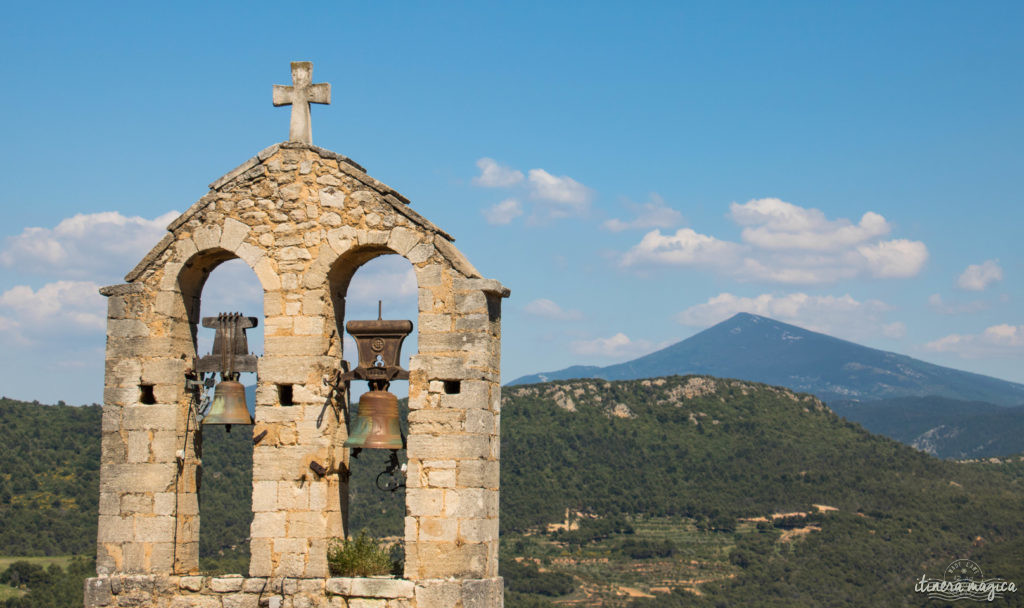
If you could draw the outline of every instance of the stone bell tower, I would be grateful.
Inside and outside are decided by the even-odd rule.
[[[502,581],[498,574],[499,445],[501,301],[510,292],[497,281],[483,277],[455,247],[453,237],[413,210],[408,199],[371,176],[350,158],[312,145],[309,103],[329,103],[330,85],[312,83],[312,63],[292,63],[293,87],[274,86],[274,105],[292,105],[290,140],[267,148],[211,184],[209,192],[169,225],[167,234],[120,283],[100,290],[108,299],[97,575],[85,583],[85,606],[222,607],[338,607],[475,608],[502,606]],[[344,368],[342,347],[346,290],[355,271],[366,262],[385,253],[403,256],[414,267],[418,289],[418,349],[410,362],[404,577],[390,579],[330,578],[326,558],[328,541],[345,535],[348,497],[347,402],[329,382]],[[252,268],[262,286],[265,324],[264,353],[258,360],[253,457],[249,571],[227,576],[205,576],[199,571],[198,552],[202,515],[199,511],[196,400],[197,331],[202,287],[212,269],[237,257]]]

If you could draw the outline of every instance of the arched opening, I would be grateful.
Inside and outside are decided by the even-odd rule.
[[[403,342],[398,365],[409,371],[410,357],[418,351],[418,315],[416,274],[409,261],[386,250],[367,249],[339,262],[329,276],[337,330],[343,337],[343,357],[351,369],[360,363],[355,341],[345,330],[345,324],[352,320],[374,320],[380,318],[387,320],[408,320],[413,322],[413,331]],[[372,537],[391,543],[402,543],[405,509],[405,490],[403,485],[393,490],[382,490],[378,483],[385,488],[392,479],[404,483],[404,474],[382,475],[391,462],[391,451],[383,449],[362,449],[357,457],[348,459],[349,474],[347,496],[342,496],[342,505],[348,504],[345,520],[345,530],[349,536],[357,536],[363,529]],[[346,420],[350,432],[359,412],[359,399],[370,389],[366,381],[352,380],[350,386]],[[404,436],[408,436],[408,380],[396,380],[387,389],[399,399],[400,426]],[[405,449],[397,451],[400,468],[406,464]]]
[[[199,532],[198,554],[200,571],[210,573],[247,573],[249,566],[249,535],[252,518],[252,426],[235,424],[231,425],[205,424],[196,419],[196,456],[201,464],[196,477],[201,528]],[[197,357],[213,354],[216,329],[203,326],[203,318],[217,317],[221,313],[237,313],[257,319],[256,327],[244,330],[248,353],[260,356],[263,352],[263,291],[259,281],[249,266],[241,259],[224,259],[226,254],[210,254],[207,264],[197,265],[197,288],[187,295],[190,328]],[[244,386],[245,403],[249,414],[253,415],[255,402],[256,372],[240,371],[236,379]],[[211,401],[223,378],[222,374],[207,373],[206,377],[211,380],[203,390]],[[211,412],[211,403],[199,404],[208,416]]]

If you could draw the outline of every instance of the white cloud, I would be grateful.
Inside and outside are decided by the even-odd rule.
[[[495,225],[504,225],[508,224],[514,219],[523,214],[522,206],[516,199],[510,198],[495,204],[482,212],[488,224]]]
[[[952,334],[926,344],[925,348],[935,352],[953,353],[963,358],[1006,357],[1024,356],[1024,325],[1020,326],[1001,324],[988,327],[980,334]]]
[[[914,276],[920,272],[928,258],[928,252],[926,247],[922,242],[898,239],[869,245],[862,245],[857,248],[857,252],[866,260],[866,268],[871,275],[880,278],[906,278]]]
[[[630,229],[657,228],[669,228],[678,224],[682,221],[682,213],[665,205],[663,198],[656,193],[651,193],[650,202],[639,204],[628,203],[627,206],[635,213],[635,218],[626,222],[616,218],[605,221],[602,227],[613,232],[618,232]]]
[[[640,242],[620,257],[620,265],[625,267],[655,264],[707,268],[742,281],[760,281],[789,284],[820,284],[864,276],[879,278],[906,278],[919,274],[928,258],[928,250],[923,243],[905,239],[879,240],[891,230],[884,216],[871,212],[864,213],[857,225],[845,219],[828,220],[820,210],[800,207],[777,199],[754,199],[743,205],[731,204],[729,216],[743,228],[740,242],[726,241],[688,229],[681,229],[674,235],[663,235],[657,230],[647,233]]]
[[[800,207],[776,198],[754,199],[742,205],[734,203],[730,205],[730,216],[738,224],[745,227],[741,236],[742,240],[758,248],[773,250],[790,250],[833,251],[840,250],[888,233],[891,229],[883,216],[872,212],[866,212],[856,226],[844,218],[830,222],[820,210]]]
[[[707,327],[718,323],[738,313],[743,312],[764,316],[812,330],[851,339],[882,335],[891,338],[901,338],[905,332],[905,327],[901,322],[886,323],[883,315],[892,308],[879,300],[858,301],[848,294],[840,296],[813,296],[805,293],[775,294],[763,294],[752,297],[743,297],[728,293],[721,293],[700,304],[689,307],[676,315],[676,320],[686,326]]]
[[[486,187],[510,187],[524,180],[524,175],[522,172],[500,164],[493,159],[484,157],[477,160],[476,164],[482,173],[471,181],[476,185]]]
[[[524,308],[525,313],[542,318],[556,320],[578,320],[582,318],[582,313],[578,310],[564,310],[556,303],[549,299],[536,299],[527,304]]]
[[[495,188],[515,188],[522,195],[527,195],[535,202],[528,220],[529,224],[542,224],[555,219],[583,216],[588,214],[592,190],[568,176],[556,176],[540,168],[531,169],[526,176],[520,171],[499,163],[493,159],[484,157],[475,162],[481,173],[471,181],[477,186]],[[483,211],[486,220],[493,225],[507,224],[525,212],[517,198],[509,198]]]
[[[555,176],[542,169],[531,169],[529,173],[530,196],[538,202],[534,219],[540,221],[585,215],[589,210],[589,205],[591,192],[587,187],[567,176]]]
[[[972,291],[982,291],[992,284],[1003,279],[1003,271],[997,260],[988,260],[978,265],[969,265],[957,279],[957,286],[962,289]]]
[[[117,280],[124,274],[164,236],[168,223],[178,216],[178,212],[172,211],[153,219],[124,216],[117,212],[105,212],[90,214],[79,214],[62,220],[53,228],[31,227],[24,229],[21,234],[7,238],[0,255],[0,265],[42,275],[76,278],[99,278],[105,281]]]
[[[102,332],[106,325],[106,300],[97,292],[100,286],[96,283],[87,281],[57,281],[45,285],[37,290],[25,285],[16,286],[0,294],[0,310],[3,314],[0,321],[0,331],[21,342],[33,342],[37,337],[60,335],[68,332],[81,333]]]
[[[741,250],[740,246],[699,233],[689,228],[681,228],[673,235],[664,235],[657,229],[647,233],[640,241],[623,256],[620,263],[625,267],[642,264],[654,264],[687,266],[702,265],[714,266],[727,264],[736,259]]]
[[[647,340],[633,340],[623,333],[619,332],[609,338],[598,338],[590,340],[578,340],[571,343],[570,348],[573,353],[578,355],[608,358],[632,358],[644,355],[656,350],[659,346]]]

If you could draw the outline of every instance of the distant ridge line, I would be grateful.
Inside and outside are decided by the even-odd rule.
[[[860,401],[930,395],[970,401],[985,401],[1004,406],[1024,405],[1024,385],[988,376],[932,364],[904,355],[872,348],[751,313],[740,313],[675,344],[633,360],[608,366],[573,366],[560,370],[523,376],[508,383],[514,385],[578,378],[598,378],[608,380],[622,380],[674,375],[700,374],[766,383],[813,394],[824,400]]]

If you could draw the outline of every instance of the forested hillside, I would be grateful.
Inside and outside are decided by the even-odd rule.
[[[719,576],[700,586],[703,597],[665,595],[656,600],[635,600],[642,605],[848,606],[921,604],[913,593],[913,581],[925,573],[938,573],[956,557],[976,557],[988,574],[1024,581],[1024,488],[1020,462],[984,465],[942,461],[846,422],[814,397],[755,383],[701,377],[669,377],[660,379],[613,382],[584,379],[505,388],[502,413],[502,506],[503,544],[537,537],[522,533],[562,519],[566,509],[612,518],[620,515],[639,521],[655,518],[694,522],[698,528],[724,533]],[[578,564],[623,552],[624,539],[599,540],[590,554],[586,543],[565,545],[563,552]],[[572,575],[579,590],[594,582],[582,567],[559,566],[559,558],[532,542],[521,546],[550,557],[551,571]],[[804,518],[774,520],[751,528],[739,520],[789,512],[806,513]],[[798,542],[780,542],[786,527],[805,531]],[[819,512],[814,504],[835,508]]]
[[[972,458],[999,457],[1024,452],[1024,406],[1004,407],[984,402],[970,402],[933,396],[921,397],[907,397],[867,402],[838,401],[829,403],[831,409],[847,419],[862,425],[869,431],[887,436],[941,458],[963,459]]]
[[[693,376],[630,381],[576,380],[505,388],[502,406],[502,574],[507,577],[509,608],[568,602],[586,606],[811,606],[920,605],[912,584],[923,574],[937,577],[953,558],[974,558],[989,575],[1024,581],[1024,462],[962,463],[939,460],[843,420],[815,397],[757,383]],[[72,408],[4,402],[4,411],[18,419],[16,438],[3,453],[4,471],[25,468],[39,487],[11,493],[11,505],[39,505],[40,520],[56,522],[76,508],[77,518],[65,516],[59,537],[40,523],[47,546],[0,520],[0,534],[22,539],[14,551],[91,553],[95,535],[95,508],[79,497],[97,488],[99,408]],[[207,428],[203,442],[202,567],[245,572],[249,511],[251,432]],[[383,464],[383,455],[369,449],[353,464],[352,531],[365,527],[378,536],[401,534],[404,511],[403,495],[375,491],[371,482]],[[580,529],[557,531],[549,525],[564,520],[567,510]],[[57,480],[71,477],[75,483],[62,486]],[[8,514],[29,508],[5,506]]]
[[[47,406],[0,398],[0,427],[3,439],[0,443],[0,554],[32,556],[74,554],[91,554],[95,552],[99,482],[100,450],[100,406],[71,407],[63,404]]]

